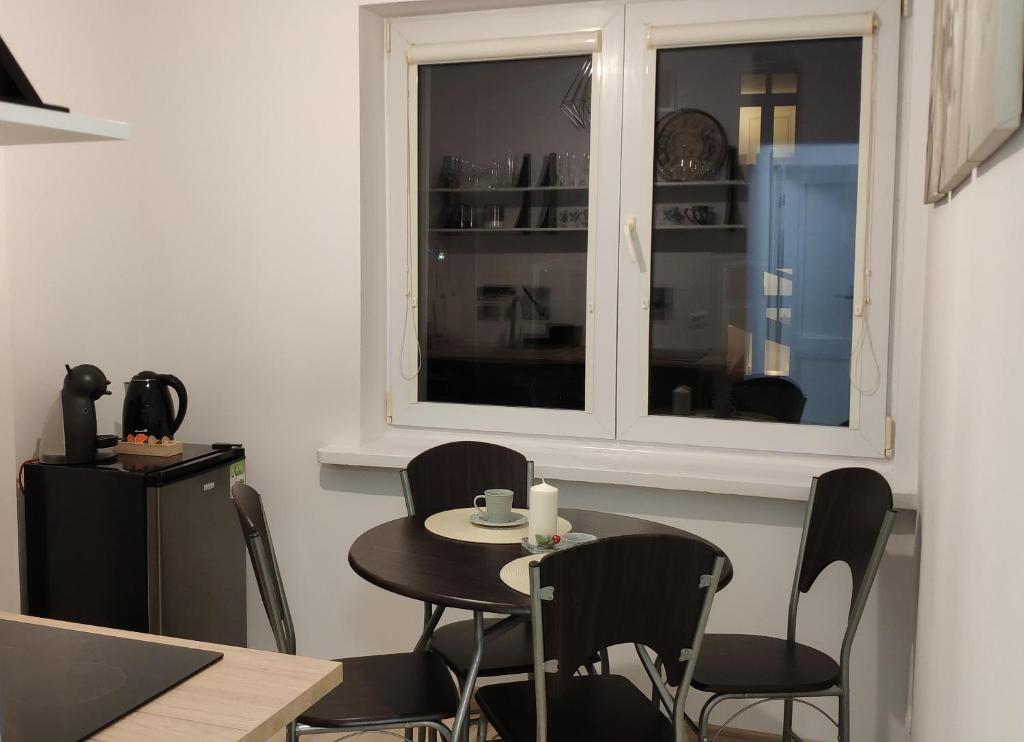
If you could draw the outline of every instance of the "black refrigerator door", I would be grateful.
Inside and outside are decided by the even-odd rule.
[[[139,479],[101,468],[35,464],[26,467],[24,509],[25,581],[25,612],[31,615],[75,622],[144,632],[148,630],[147,523],[146,498]]]

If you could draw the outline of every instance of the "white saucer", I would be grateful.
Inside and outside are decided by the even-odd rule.
[[[471,514],[469,519],[472,524],[483,527],[490,528],[511,528],[523,526],[528,523],[528,516],[513,512],[509,521],[498,523],[487,520],[482,513],[475,513]]]

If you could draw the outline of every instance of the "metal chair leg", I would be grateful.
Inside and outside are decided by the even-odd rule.
[[[285,734],[285,738],[286,742],[297,742],[299,736],[296,729],[296,723],[293,721],[286,726]]]
[[[838,711],[839,733],[838,738],[840,742],[850,742],[850,705],[849,690],[844,687],[839,697],[839,713]]]
[[[488,726],[487,718],[482,714],[481,714],[478,721],[477,742],[486,742],[486,738]]]
[[[661,702],[661,698],[656,687],[652,684],[652,700],[656,705],[660,705]],[[655,658],[654,665],[658,674],[660,675],[662,667],[662,661],[660,656]]]
[[[708,724],[710,716],[711,707],[713,707],[714,695],[704,705],[701,709],[699,719],[697,733],[697,742],[708,742],[709,736]]]
[[[784,701],[784,712],[783,723],[782,742],[793,742],[792,728],[793,712],[794,705],[793,701],[788,699]]]

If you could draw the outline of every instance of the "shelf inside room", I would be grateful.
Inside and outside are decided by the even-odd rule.
[[[700,231],[706,231],[713,230],[726,231],[745,230],[747,225],[735,224],[713,224],[711,225],[660,225],[653,227],[657,231],[687,231],[691,230]]]
[[[588,190],[590,186],[525,186],[523,187],[501,187],[491,188],[487,187],[433,188],[427,190],[432,193],[495,193],[512,192],[516,193],[533,192],[581,191],[584,192]]]
[[[583,227],[575,228],[545,228],[541,227],[523,228],[506,228],[432,228],[428,230],[431,233],[454,234],[479,234],[483,233],[490,234],[517,233],[545,233],[549,234],[562,233],[577,233],[586,234],[589,230]]]
[[[748,182],[741,180],[702,180],[698,181],[655,181],[655,186],[661,188],[688,188],[711,187],[735,187],[746,186]]]
[[[126,140],[129,135],[129,125],[123,122],[86,116],[79,114],[7,102],[0,102],[0,146],[114,140]]]

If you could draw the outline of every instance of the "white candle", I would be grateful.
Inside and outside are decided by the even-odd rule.
[[[542,480],[542,482],[531,487],[529,495],[529,535],[530,543],[536,545],[538,535],[545,539],[549,539],[556,533],[557,525],[558,501],[558,489],[548,484]]]

